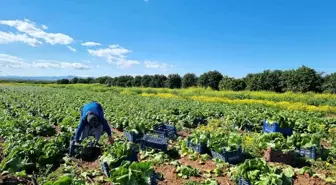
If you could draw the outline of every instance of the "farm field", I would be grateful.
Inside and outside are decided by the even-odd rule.
[[[175,184],[188,185],[228,185],[239,184],[242,179],[258,185],[281,185],[336,184],[336,95],[328,94],[301,94],[289,93],[279,94],[267,92],[245,92],[213,91],[194,88],[177,90],[162,89],[120,88],[97,85],[48,85],[2,84],[0,88],[0,173],[0,184],[19,182],[23,184],[111,184],[134,184],[145,185],[154,180],[158,185],[171,185]],[[87,156],[85,151],[90,139],[83,142],[78,156],[72,158],[68,154],[69,145],[79,121],[80,108],[90,101],[98,101],[104,108],[105,116],[113,130],[114,143],[111,147],[107,142],[106,134],[100,139],[101,150],[97,149],[92,156]],[[154,126],[159,123],[165,123],[176,126],[178,138],[169,140],[167,151],[139,148],[139,144],[128,142],[124,134],[128,132],[143,135],[152,131]],[[263,133],[263,120],[267,120],[269,124],[277,121],[281,127],[293,129],[293,134],[285,137],[280,133]],[[216,153],[223,153],[224,150],[228,153],[226,157],[228,160],[230,154],[234,162],[226,162],[214,157]],[[203,155],[191,149],[191,145],[204,146],[207,151]],[[101,167],[104,160],[108,163],[111,178],[107,177]],[[296,149],[309,150],[315,160],[307,156],[300,156]],[[126,160],[136,150],[137,162],[130,163]],[[278,157],[280,161],[269,162]],[[125,161],[118,165],[118,161]]]

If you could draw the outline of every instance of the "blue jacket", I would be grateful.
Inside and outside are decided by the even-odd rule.
[[[111,130],[105,118],[104,117],[104,112],[102,107],[99,103],[95,102],[91,102],[83,106],[81,112],[81,116],[79,125],[77,129],[75,137],[75,141],[79,141],[80,136],[84,129],[87,123],[86,117],[86,113],[89,111],[93,112],[94,113],[98,116],[99,120],[103,125],[103,128],[106,133],[107,131],[108,136],[111,136]]]

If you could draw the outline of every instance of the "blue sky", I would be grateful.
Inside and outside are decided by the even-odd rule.
[[[48,76],[53,75],[66,75],[99,76],[105,75],[116,76],[124,74],[137,75],[160,73],[161,74],[178,73],[182,75],[188,72],[193,72],[198,75],[209,70],[218,70],[224,74],[235,77],[242,77],[248,73],[259,72],[265,69],[290,69],[305,65],[327,73],[336,72],[336,2],[332,0],[315,1],[305,0],[286,0],[278,1],[260,0],[256,1],[246,0],[210,0],[206,1],[196,0],[122,0],[76,1],[60,0],[56,1],[34,0],[29,1],[13,0],[1,1],[0,12],[0,75]]]

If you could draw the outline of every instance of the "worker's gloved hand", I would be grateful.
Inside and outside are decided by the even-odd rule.
[[[113,144],[114,142],[114,140],[112,136],[110,138],[109,136],[109,140],[108,138],[110,144]]]

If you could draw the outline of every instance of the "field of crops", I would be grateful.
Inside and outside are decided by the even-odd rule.
[[[331,184],[336,183],[336,116],[336,95],[299,94],[289,93],[281,95],[262,93],[243,93],[188,90],[152,90],[99,87],[93,88],[89,85],[73,86],[48,86],[10,85],[0,85],[0,184],[10,183],[59,185],[68,184],[97,184],[144,185],[148,184],[171,185],[177,184],[186,185],[227,185],[240,184],[275,185]],[[69,145],[79,121],[81,107],[91,101],[98,101],[104,108],[105,116],[113,130],[114,144],[108,145],[106,133],[100,140],[100,148],[93,149],[88,147],[91,138],[81,143],[76,156],[69,157]],[[128,142],[125,132],[141,136],[145,135],[157,137],[152,131],[159,122],[174,126],[177,130],[177,137],[167,141],[168,149],[163,151],[157,150],[150,147],[142,147],[144,142],[139,143]],[[280,133],[263,133],[264,119],[270,124],[277,121],[281,128],[293,128],[293,134],[287,136]],[[102,167],[105,161],[108,167],[108,178]],[[306,151],[306,156],[301,155],[297,150]]]

